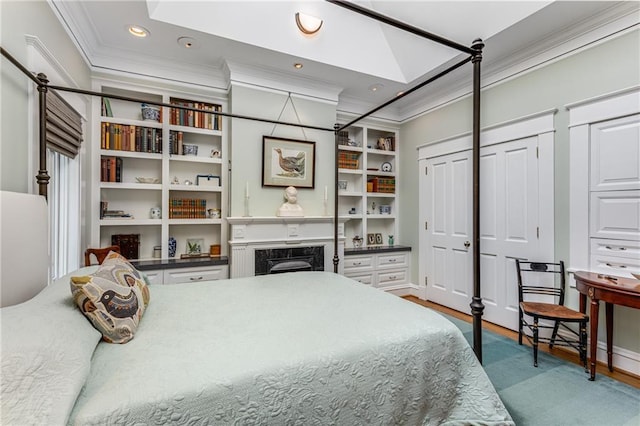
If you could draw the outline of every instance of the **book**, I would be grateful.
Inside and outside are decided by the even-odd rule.
[[[113,117],[113,114],[110,103],[110,99],[108,98],[103,97],[102,100],[102,115],[108,117]]]

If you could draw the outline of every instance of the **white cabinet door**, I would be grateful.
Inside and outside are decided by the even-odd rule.
[[[640,115],[636,114],[632,116],[598,123],[591,125],[590,157],[591,191],[640,189]]]
[[[165,270],[164,275],[164,284],[172,284],[194,282],[200,282],[218,280],[227,278],[227,266],[211,267],[201,267],[195,268],[175,269]]]
[[[640,241],[640,190],[636,191],[617,191],[595,192],[591,192],[590,221],[590,237]]]

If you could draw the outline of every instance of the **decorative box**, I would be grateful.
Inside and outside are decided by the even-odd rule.
[[[220,178],[219,176],[208,174],[210,175],[197,175],[196,178],[196,185],[203,186],[220,186]]]

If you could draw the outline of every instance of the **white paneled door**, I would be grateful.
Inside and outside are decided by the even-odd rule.
[[[537,156],[538,136],[483,147],[480,152],[481,170],[480,204],[481,212],[481,285],[483,302],[485,306],[484,319],[512,329],[517,328],[518,302],[515,269],[515,258],[524,259],[553,260],[553,252],[550,259],[544,259],[539,249],[539,174]],[[425,218],[424,241],[425,253],[420,253],[421,261],[425,262],[427,285],[427,299],[463,312],[468,312],[473,293],[472,250],[472,154],[470,150],[422,160],[426,172],[422,174],[421,191],[421,217]]]
[[[420,246],[427,247],[426,253],[420,255],[427,269],[427,298],[434,302],[467,313],[473,292],[473,280],[471,243],[473,234],[472,221],[472,163],[471,150],[428,159],[423,162],[425,167],[421,185],[421,192],[425,197],[421,201],[426,199],[425,214],[420,215],[425,218],[423,235],[426,241]]]

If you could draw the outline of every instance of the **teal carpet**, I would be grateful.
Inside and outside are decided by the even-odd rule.
[[[538,367],[533,367],[533,355],[531,347],[487,331],[483,331],[483,366],[509,412],[518,426],[549,425],[640,426],[640,390],[602,375],[597,375],[594,382],[588,381],[588,375],[581,366],[564,361],[543,352],[539,352]],[[463,333],[472,346],[472,324],[447,316]]]

